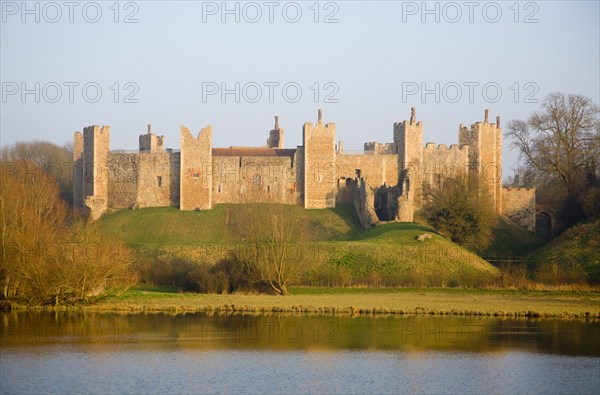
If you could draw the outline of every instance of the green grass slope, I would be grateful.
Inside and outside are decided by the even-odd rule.
[[[492,239],[489,246],[485,250],[481,252],[481,256],[488,258],[490,260],[500,260],[507,259],[511,257],[523,257],[543,246],[545,241],[537,237],[532,233],[522,228],[504,216],[499,216],[492,230]]]
[[[586,281],[593,284],[600,284],[600,219],[593,222],[580,224],[570,228],[558,237],[529,256],[527,262],[531,270],[537,273],[540,280],[550,282]]]
[[[436,234],[429,228],[413,223],[391,223],[364,230],[360,228],[356,215],[351,205],[340,205],[334,209],[308,210],[298,206],[290,206],[286,208],[305,225],[296,238],[291,263],[301,265],[304,272],[314,272],[326,267],[344,268],[355,277],[366,276],[375,271],[382,276],[394,276],[407,280],[400,282],[421,285],[446,286],[453,283],[466,284],[479,284],[488,283],[498,276],[498,270],[475,254]],[[232,219],[235,214],[236,205],[218,205],[213,210],[199,211],[180,211],[176,208],[150,208],[135,210],[126,209],[104,216],[95,224],[104,235],[119,239],[136,249],[158,251],[161,257],[178,257],[206,262],[215,262],[239,247]],[[424,233],[430,234],[431,238],[421,242],[416,237]]]
[[[125,209],[103,216],[95,225],[104,234],[121,240],[133,247],[193,246],[202,243],[235,243],[237,238],[234,220],[236,205],[225,204],[217,205],[213,210],[193,211],[182,211],[174,207],[146,208],[134,210]],[[303,229],[307,230],[298,235],[298,241],[347,240],[359,231],[359,224],[351,205],[340,205],[334,209],[314,210],[307,210],[299,206],[290,205],[286,207],[290,214],[299,218],[301,223],[306,225]]]

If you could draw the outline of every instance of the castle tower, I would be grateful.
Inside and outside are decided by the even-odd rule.
[[[210,209],[212,206],[212,181],[213,177],[212,166],[212,126],[209,125],[202,129],[197,138],[192,135],[188,128],[181,126],[180,180],[180,210]]]
[[[140,152],[164,152],[164,136],[158,136],[152,133],[150,124],[148,124],[147,134],[143,134],[139,136],[139,148]]]
[[[411,117],[409,121],[404,120],[403,122],[394,123],[393,136],[394,140],[394,148],[398,156],[398,176],[399,184],[403,183],[407,177],[410,181],[411,193],[415,208],[420,208],[422,200],[422,176],[423,146],[422,142],[423,130],[423,123],[416,121],[416,111],[414,107],[411,110]]]
[[[478,122],[471,126],[471,128],[461,127],[459,131],[459,143],[461,146],[466,144],[469,145],[469,165],[471,176],[477,177],[483,190],[488,194],[493,203],[496,213],[502,213],[502,188],[501,171],[502,131],[500,125],[500,117],[497,117],[496,123],[489,123],[489,110],[485,109],[484,122]]]
[[[316,126],[308,122],[303,125],[304,163],[304,208],[326,208],[335,207],[336,179],[336,174],[335,127],[334,123],[324,124],[322,120],[322,110],[318,109],[318,120]]]
[[[278,116],[275,116],[275,122],[274,129],[269,132],[269,137],[267,141],[267,148],[284,148],[283,128],[279,128],[278,120]]]
[[[93,221],[98,218],[107,210],[108,200],[108,159],[110,140],[110,129],[107,125],[102,127],[95,125],[84,128],[83,136],[81,132],[75,132],[74,137],[74,209],[81,210],[89,209],[90,213],[90,217]]]

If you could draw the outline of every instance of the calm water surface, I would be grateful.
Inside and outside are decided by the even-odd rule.
[[[519,320],[433,317],[360,317],[209,315],[58,313],[2,313],[0,361],[0,393],[324,393],[600,393],[600,323],[553,320]]]

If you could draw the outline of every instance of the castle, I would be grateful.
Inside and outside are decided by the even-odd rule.
[[[153,133],[149,124],[147,133],[139,136],[139,151],[109,151],[110,127],[89,126],[74,134],[74,208],[88,212],[94,221],[109,209],[168,206],[178,207],[182,210],[208,210],[221,203],[267,202],[301,205],[308,209],[333,208],[339,203],[353,203],[363,227],[369,227],[381,221],[413,222],[414,213],[423,205],[425,188],[440,186],[445,178],[459,175],[479,177],[482,192],[489,195],[496,213],[506,215],[528,230],[535,231],[535,201],[533,189],[506,189],[501,185],[502,133],[499,116],[494,124],[489,122],[487,109],[483,122],[477,122],[469,128],[459,125],[458,143],[450,146],[428,143],[423,147],[423,123],[416,120],[415,108],[411,108],[411,119],[393,124],[393,143],[367,142],[362,152],[345,152],[342,140],[336,144],[336,127],[334,123],[324,123],[320,109],[316,124],[308,122],[303,125],[303,144],[292,149],[284,148],[284,130],[280,128],[277,115],[264,147],[212,148],[212,126],[204,127],[196,137],[185,127],[181,125],[180,150],[166,149],[164,138]]]

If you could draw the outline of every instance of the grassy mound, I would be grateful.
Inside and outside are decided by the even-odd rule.
[[[594,222],[580,224],[572,227],[548,244],[531,254],[527,260],[530,270],[536,274],[538,280],[548,283],[586,282],[593,284],[600,284],[600,219]]]
[[[363,231],[360,227],[356,215],[351,205],[340,205],[334,209],[308,210],[298,206],[288,206],[289,213],[297,217],[305,226],[296,236],[294,245],[290,250],[290,263],[301,265],[301,282],[306,285],[386,285],[403,284],[419,286],[474,286],[488,284],[498,277],[498,269],[476,255],[432,231],[427,227],[413,223],[389,223]],[[239,247],[235,226],[236,205],[219,205],[212,210],[200,211],[181,211],[176,208],[149,208],[137,210],[122,210],[103,217],[95,224],[103,234],[120,239],[140,251],[152,251],[162,258],[182,258],[196,262],[213,263],[225,258]],[[417,237],[425,233],[432,236],[424,241],[418,241]]]
[[[545,241],[539,238],[532,233],[524,229],[517,225],[505,216],[499,216],[492,230],[493,234],[490,244],[485,250],[481,252],[481,256],[485,257],[492,261],[523,257],[538,249],[544,245]]]
[[[146,208],[134,210],[124,209],[104,216],[95,223],[102,233],[112,236],[124,241],[133,247],[193,246],[204,243],[235,243],[237,238],[234,220],[236,205],[224,204],[216,206],[213,210],[193,211],[182,211],[174,207]],[[347,240],[359,231],[359,224],[351,205],[341,205],[334,209],[308,210],[299,206],[291,205],[286,207],[290,214],[299,217],[303,223],[308,224],[307,231],[298,236],[299,241],[342,240]]]

